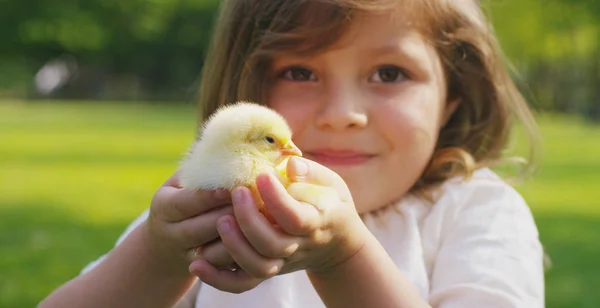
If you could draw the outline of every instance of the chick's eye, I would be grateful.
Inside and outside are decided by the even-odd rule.
[[[269,136],[268,136],[266,137],[265,138],[265,139],[268,143],[273,144],[275,143],[275,141],[273,137]]]
[[[282,77],[289,80],[302,82],[305,81],[315,81],[316,77],[314,76],[313,72],[308,69],[300,67],[294,67],[286,69],[282,74]]]
[[[394,66],[388,66],[379,68],[371,78],[375,82],[381,82],[386,83],[397,82],[407,78],[406,74],[401,68]]]

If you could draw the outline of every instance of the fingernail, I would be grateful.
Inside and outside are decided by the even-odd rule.
[[[196,275],[202,282],[206,276],[206,274],[203,270],[199,270],[198,267],[198,263],[200,262],[196,260],[192,262],[189,267],[188,270],[191,274]]]
[[[232,194],[232,198],[234,203],[237,204],[245,204],[246,202],[246,195],[242,188],[235,188]]]
[[[219,224],[219,229],[220,233],[228,233],[231,229],[231,224],[228,219],[225,219],[224,221]]]
[[[197,258],[202,258],[203,256],[202,252],[202,248],[201,246],[194,248],[194,257]]]
[[[301,159],[296,158],[292,158],[294,164],[295,170],[295,175],[298,177],[302,177],[308,174],[308,166],[306,162]]]

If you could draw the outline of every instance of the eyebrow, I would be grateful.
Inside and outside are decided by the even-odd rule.
[[[382,45],[373,47],[369,46],[362,49],[361,52],[371,58],[389,56],[393,56],[398,58],[409,65],[409,71],[411,67],[416,73],[420,72],[423,73],[427,71],[427,66],[423,62],[423,57],[429,57],[428,53],[421,49],[418,43],[417,43],[402,39],[390,44]]]

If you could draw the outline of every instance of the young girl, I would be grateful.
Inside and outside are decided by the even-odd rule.
[[[532,214],[521,196],[488,168],[501,158],[513,115],[533,129],[533,119],[501,61],[499,48],[476,0],[404,0],[386,1],[346,0],[282,1],[224,0],[204,72],[200,94],[201,118],[206,119],[217,107],[240,100],[262,102],[285,116],[294,132],[294,142],[306,156],[290,162],[290,177],[308,185],[296,187],[299,191],[318,184],[326,193],[310,200],[297,200],[298,194],[288,192],[268,174],[256,180],[267,207],[280,227],[276,229],[257,211],[247,188],[236,188],[231,193],[204,191],[194,194],[180,189],[176,174],[158,190],[149,209],[131,224],[112,251],[86,268],[81,275],[52,293],[40,307],[232,307],[528,307],[544,307],[543,253]]]

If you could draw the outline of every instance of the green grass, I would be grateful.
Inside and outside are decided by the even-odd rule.
[[[0,102],[0,294],[0,307],[32,307],[55,288],[77,274],[88,263],[111,248],[118,236],[132,219],[148,206],[157,187],[172,173],[194,134],[194,108],[190,105],[157,105],[92,103],[86,102],[75,104],[48,102],[27,103],[16,101]],[[588,127],[575,119],[562,116],[544,116],[538,118],[544,137],[544,167],[531,183],[518,187],[532,207],[545,246],[554,264],[547,274],[547,307],[598,307],[600,295],[596,290],[600,280],[600,208],[600,128]]]

